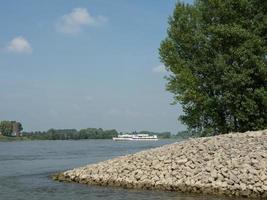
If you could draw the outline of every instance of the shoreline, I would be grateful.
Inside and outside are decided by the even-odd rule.
[[[52,176],[54,180],[79,183],[92,185],[113,186],[126,188],[175,191],[194,193],[213,194],[231,196],[257,198],[267,198],[267,130],[242,133],[233,133],[211,137],[190,139],[137,153],[119,157],[95,164],[93,164],[59,173]]]
[[[36,139],[20,138],[0,138],[0,142],[4,142],[2,143],[8,142],[6,143],[11,142],[24,142],[41,141],[48,141],[52,142],[57,141],[64,141],[62,142],[67,141],[65,142],[70,141],[90,141],[94,140],[99,141],[113,141],[110,139],[80,139],[76,140],[72,139],[66,140],[50,140]],[[148,141],[124,141],[123,141],[123,143],[125,142],[144,142],[144,143]],[[177,141],[177,139],[159,139],[162,140]],[[116,141],[116,143],[121,143],[122,143],[120,140],[119,142]],[[156,141],[149,141],[150,142],[158,142]]]
[[[6,136],[0,135],[0,142],[5,142],[22,141],[78,141],[95,140],[111,140],[112,142],[112,139],[108,138],[99,138],[81,139],[54,139],[56,140],[50,139],[44,139],[32,138],[24,136],[17,137],[15,136]],[[171,140],[178,141],[176,140],[181,138],[179,138],[161,138],[158,140]],[[133,141],[122,141],[125,142],[133,142]],[[148,142],[146,141],[137,141],[139,142]],[[122,142],[120,141],[115,141],[118,142]],[[149,142],[153,142],[155,141],[151,141]]]

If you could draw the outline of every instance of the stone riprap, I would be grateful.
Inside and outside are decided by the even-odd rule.
[[[221,194],[229,196],[239,196],[261,198],[267,198],[267,130],[242,133],[233,133],[211,137],[191,139],[130,155],[120,157],[95,164],[85,166],[54,175],[53,179],[61,181],[77,182],[85,184],[92,184],[106,186],[118,186],[126,188],[153,189],[175,191],[189,192],[211,194]]]

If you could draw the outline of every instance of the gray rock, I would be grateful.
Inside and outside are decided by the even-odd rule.
[[[86,184],[93,184],[105,186],[115,186],[128,188],[147,189],[173,190],[185,192],[190,192],[210,194],[221,194],[231,196],[242,196],[250,198],[267,197],[267,130],[251,132],[228,134],[204,138],[196,138],[137,153],[135,154],[123,156],[113,159],[60,173],[51,177],[55,180],[71,182],[70,181]]]

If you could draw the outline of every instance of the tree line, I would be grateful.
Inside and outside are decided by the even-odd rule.
[[[111,138],[116,137],[120,134],[124,134],[114,129],[108,130],[104,130],[101,128],[88,128],[79,130],[73,129],[50,129],[47,131],[24,132],[23,131],[23,136],[33,140],[70,140],[89,139],[113,139]],[[142,134],[157,135],[159,138],[164,139],[171,138],[171,134],[172,133],[168,132],[157,133],[149,131],[142,131],[138,132],[131,132],[126,134]]]
[[[78,130],[74,129],[50,129],[47,131],[24,132],[23,131],[23,136],[29,138],[29,139],[44,140],[69,140],[88,139],[112,139],[112,138],[117,136],[118,132],[114,129],[110,130],[104,130],[100,128],[89,128],[85,129]]]
[[[5,136],[9,137],[14,136],[22,136],[21,139],[38,140],[69,140],[92,139],[112,139],[112,138],[122,134],[140,134],[157,135],[158,138],[163,139],[171,139],[177,138],[182,139],[196,136],[196,133],[188,131],[182,131],[175,134],[171,134],[171,132],[163,132],[141,131],[137,132],[135,131],[126,133],[118,132],[116,129],[104,130],[101,128],[88,128],[79,130],[75,129],[50,129],[47,131],[37,131],[25,132],[27,131],[21,132],[23,128],[21,123],[16,121],[0,121],[0,133]]]

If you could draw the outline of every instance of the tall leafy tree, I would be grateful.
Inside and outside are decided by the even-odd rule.
[[[225,133],[232,131],[242,131],[262,129],[267,127],[267,1],[263,0],[197,0],[194,4],[190,5],[181,3],[177,3],[176,7],[173,14],[169,20],[169,25],[166,38],[162,42],[159,51],[161,60],[170,72],[168,79],[167,90],[174,94],[174,103],[180,103],[183,107],[184,114],[179,119],[195,132],[199,132],[203,135]]]
[[[0,124],[0,131],[2,135],[7,136],[11,136],[11,135],[13,131],[13,125],[11,121],[1,121]]]

